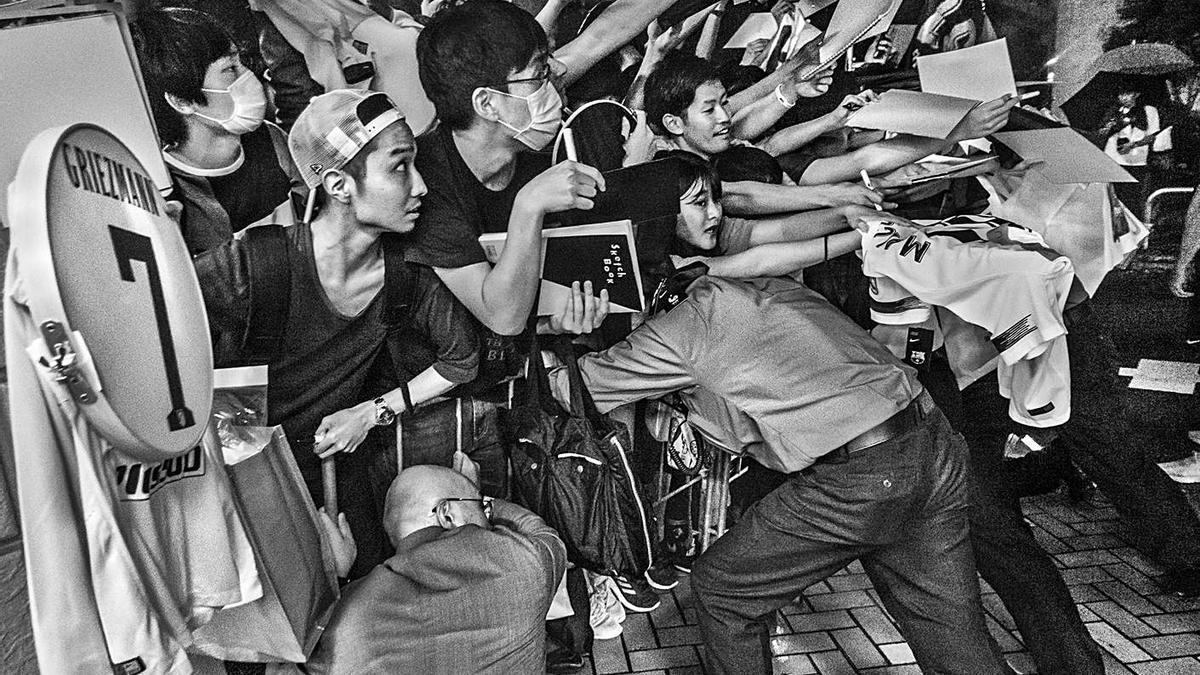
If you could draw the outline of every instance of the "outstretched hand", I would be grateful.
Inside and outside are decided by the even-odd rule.
[[[570,160],[564,160],[537,175],[519,191],[515,201],[516,205],[527,207],[543,215],[575,209],[591,209],[594,204],[593,199],[598,192],[605,190],[605,181],[601,172],[591,166]]]
[[[572,284],[571,291],[559,313],[549,317],[548,332],[555,334],[588,334],[596,330],[608,315],[610,308],[608,289],[602,289],[598,296],[594,295],[592,281],[586,281],[582,285],[577,281]]]
[[[954,142],[984,137],[999,131],[1007,124],[1011,109],[1019,103],[1019,98],[1007,94],[999,98],[976,105],[956,126],[947,139]]]
[[[338,577],[346,577],[357,555],[356,543],[344,513],[338,513],[336,523],[322,506],[318,511],[318,520],[322,538],[328,543],[333,559],[333,563]]]
[[[338,452],[353,453],[365,439],[368,433],[375,425],[375,414],[373,402],[366,402],[350,408],[343,409],[325,417],[318,426],[314,438],[314,452],[322,459]]]

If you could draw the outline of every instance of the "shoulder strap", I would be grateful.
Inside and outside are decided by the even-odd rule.
[[[385,322],[392,325],[407,321],[412,307],[415,303],[416,290],[418,285],[418,271],[414,265],[405,260],[401,237],[391,234],[386,234],[381,237],[381,244],[384,255],[385,271]]]
[[[243,356],[244,362],[258,364],[268,362],[277,355],[281,347],[290,309],[291,271],[290,243],[283,226],[278,225],[264,225],[244,229],[241,239],[249,272],[249,300],[248,317]]]

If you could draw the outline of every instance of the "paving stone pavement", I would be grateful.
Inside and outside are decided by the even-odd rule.
[[[1072,506],[1058,493],[1025,499],[1025,514],[1039,542],[1052,554],[1061,570],[1087,626],[1103,650],[1108,675],[1200,675],[1200,600],[1184,601],[1160,593],[1154,579],[1162,570],[1129,546],[1115,512],[1100,496],[1081,506]],[[784,609],[772,637],[776,675],[867,673],[879,675],[919,675],[910,650],[857,562],[827,580],[810,587],[795,603]],[[702,643],[686,576],[678,588],[663,597],[662,607],[648,614],[629,614],[621,638],[595,642],[594,654],[581,672],[590,675],[637,673],[680,675],[705,673]],[[1033,672],[1033,664],[1023,647],[1012,620],[993,591],[984,584],[983,597],[989,627],[1011,663],[1020,672]],[[1194,505],[1200,497],[1200,486],[1185,488]]]

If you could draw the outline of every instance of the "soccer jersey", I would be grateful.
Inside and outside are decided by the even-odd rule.
[[[1044,246],[1037,234],[993,217],[957,217],[920,229],[881,218],[872,221],[863,239],[864,272],[872,281],[872,310],[876,310],[881,288],[890,293],[882,299],[895,307],[902,288],[915,300],[947,309],[961,319],[984,329],[1000,360],[1001,389],[1011,399],[1010,416],[1018,422],[1037,427],[1060,425],[1069,417],[1069,382],[1062,315],[1074,278],[1071,261]]]
[[[215,434],[208,432],[199,446],[170,460],[147,463],[125,457],[91,427],[64,387],[40,360],[48,353],[26,308],[9,298],[5,318],[10,372],[18,367],[26,376],[13,388],[13,400],[27,399],[13,411],[41,421],[29,428],[51,431],[16,435],[17,455],[54,466],[54,471],[18,472],[22,512],[35,640],[41,666],[49,672],[73,672],[82,664],[103,662],[101,670],[123,673],[191,673],[185,649],[191,642],[191,630],[207,621],[217,608],[256,600],[262,593],[252,549],[234,506]],[[47,654],[67,651],[75,640],[90,645],[85,652],[65,659]],[[57,544],[66,532],[73,533],[73,546],[44,545],[43,537]],[[52,523],[37,520],[45,512],[55,513]],[[42,399],[33,405],[29,400],[40,390]],[[83,613],[82,619],[63,615],[75,612]],[[103,653],[95,649],[102,639]]]

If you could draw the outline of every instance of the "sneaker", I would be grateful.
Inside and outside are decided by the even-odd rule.
[[[1200,568],[1191,568],[1169,572],[1158,579],[1159,584],[1165,592],[1181,598],[1193,598],[1200,597]]]
[[[652,566],[645,573],[646,579],[650,586],[657,591],[668,591],[678,586],[679,582],[677,571],[673,566]]]
[[[618,600],[604,577],[588,573],[589,599],[590,611],[589,622],[593,630],[594,639],[607,640],[619,637],[623,631],[622,623],[626,617],[625,609]]]
[[[662,544],[665,559],[670,561],[673,567],[678,571],[685,574],[691,574],[691,566],[697,554],[697,538],[692,530],[682,521],[668,521],[668,526]]]
[[[1200,453],[1194,453],[1186,458],[1170,462],[1159,463],[1158,466],[1173,480],[1180,483],[1200,483]]]
[[[563,647],[557,647],[548,653],[546,657],[546,673],[556,675],[573,673],[581,671],[584,665],[583,656]]]
[[[631,577],[619,574],[614,574],[608,579],[616,597],[627,610],[635,612],[649,612],[659,607],[661,603],[660,599],[645,580],[640,577]]]

